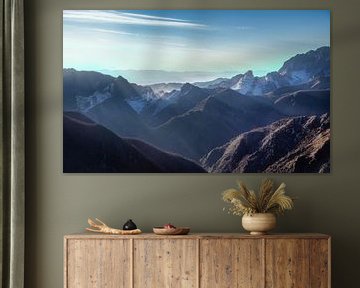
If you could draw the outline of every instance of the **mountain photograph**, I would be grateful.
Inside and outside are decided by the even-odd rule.
[[[230,10],[123,10],[119,11],[97,10],[63,10],[63,173],[330,173],[330,16],[328,11],[318,10]]]

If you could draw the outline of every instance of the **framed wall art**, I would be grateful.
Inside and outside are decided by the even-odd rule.
[[[326,10],[115,10],[63,10],[63,172],[68,173],[330,173],[330,12]]]

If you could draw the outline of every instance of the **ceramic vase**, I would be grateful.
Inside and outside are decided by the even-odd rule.
[[[262,235],[275,228],[276,224],[276,218],[274,214],[270,213],[254,213],[256,214],[248,215],[243,215],[242,220],[242,225],[245,230],[249,231],[251,235]]]

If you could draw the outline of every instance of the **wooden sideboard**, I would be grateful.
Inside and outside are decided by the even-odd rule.
[[[330,237],[322,234],[276,234],[261,236],[252,236],[245,234],[192,234],[184,236],[160,236],[152,234],[144,234],[133,236],[120,236],[89,234],[65,235],[64,244],[64,288],[171,288],[175,287],[188,288],[286,288],[327,288],[331,287]]]

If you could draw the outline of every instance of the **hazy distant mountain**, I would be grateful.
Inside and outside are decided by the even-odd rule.
[[[157,83],[180,83],[193,82],[208,81],[216,78],[220,76],[225,77],[229,77],[233,74],[230,72],[224,72],[219,76],[217,72],[201,71],[175,71],[153,70],[125,70],[120,69],[116,70],[103,70],[99,72],[110,75],[114,77],[120,75],[127,79],[131,82],[134,82],[143,86],[150,85]]]
[[[158,97],[162,97],[167,93],[171,92],[175,90],[180,90],[184,83],[156,83],[158,84],[154,84],[147,86],[150,87]]]
[[[225,81],[229,79],[226,78],[217,78],[214,80],[203,82],[195,82],[192,84],[200,88],[216,88],[220,86],[218,85]]]
[[[64,133],[63,139],[64,143],[64,158],[63,169],[65,173],[128,173],[152,173],[157,172],[180,173],[185,172],[198,173],[206,171],[196,164],[177,155],[166,153],[157,149],[150,145],[138,140],[120,138],[112,132],[104,127],[95,123],[81,114],[74,112],[65,112],[63,121]]]
[[[210,172],[240,172],[257,173],[261,172],[278,173],[300,172],[317,173],[329,172],[330,166],[330,121],[328,113],[321,116],[314,116],[290,118],[286,118],[273,123],[267,126],[255,129],[245,133],[241,134],[224,145],[214,149],[201,159],[201,163]]]

